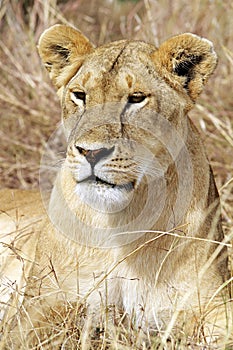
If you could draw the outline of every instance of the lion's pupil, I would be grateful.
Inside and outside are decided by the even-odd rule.
[[[79,91],[73,91],[73,96],[74,94],[75,98],[82,100],[85,104],[86,96],[85,92]]]
[[[146,97],[145,95],[140,93],[141,94],[137,94],[131,95],[128,97],[128,103],[132,104],[133,103],[139,103],[143,101]]]

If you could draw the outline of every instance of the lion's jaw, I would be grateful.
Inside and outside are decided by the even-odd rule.
[[[105,213],[114,213],[121,212],[129,206],[132,200],[135,200],[136,191],[141,184],[147,184],[162,176],[162,170],[156,162],[154,155],[142,145],[136,143],[131,140],[121,140],[117,139],[107,143],[97,145],[96,143],[88,144],[72,143],[68,149],[68,153],[65,166],[69,168],[76,183],[75,190],[78,200],[86,204],[95,210]],[[88,147],[89,152],[83,151]]]
[[[94,153],[96,149],[104,149],[102,156],[98,161],[93,162],[86,156],[82,154],[81,147],[72,142],[68,148],[66,160],[58,176],[51,196],[49,214],[51,219],[63,234],[84,244],[99,246],[116,246],[129,243],[142,235],[145,231],[154,227],[164,207],[164,194],[167,190],[162,170],[153,154],[141,145],[137,145],[130,140],[113,140],[108,148],[93,144],[88,146]],[[135,230],[143,232],[128,234]]]

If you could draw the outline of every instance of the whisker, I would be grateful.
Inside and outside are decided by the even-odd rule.
[[[61,159],[54,161],[48,161],[44,163],[42,163],[41,168],[46,169],[57,169],[61,168],[61,167],[64,163],[65,162],[65,158],[62,159]]]
[[[153,163],[153,160],[146,159],[142,157],[138,156],[136,156],[136,160],[138,164],[138,168],[140,175],[147,175],[159,177],[163,176],[163,171],[158,166]]]

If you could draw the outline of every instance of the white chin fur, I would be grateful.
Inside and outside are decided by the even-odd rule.
[[[83,202],[95,210],[105,213],[114,213],[119,212],[126,208],[130,203],[133,197],[133,190],[129,191],[126,188],[118,186],[112,187],[103,184],[99,185],[95,183],[82,182],[77,184],[75,188],[75,193],[79,198]]]

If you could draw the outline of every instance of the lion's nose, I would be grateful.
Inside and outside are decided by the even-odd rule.
[[[88,150],[76,145],[77,150],[81,153],[80,154],[84,155],[85,157],[92,167],[94,167],[101,159],[109,156],[113,152],[115,148],[114,146],[110,148],[102,148],[94,150]]]

